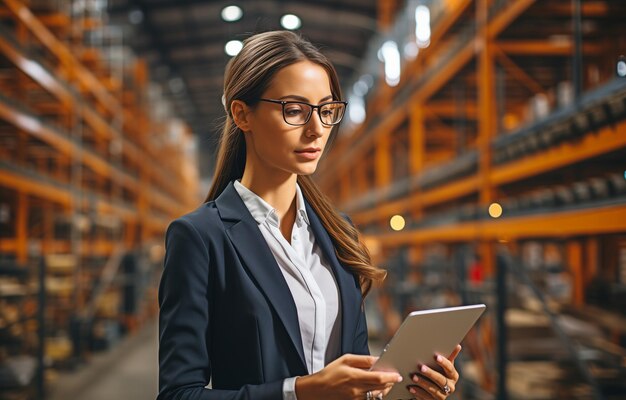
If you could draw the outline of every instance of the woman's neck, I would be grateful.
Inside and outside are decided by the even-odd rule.
[[[279,177],[277,174],[270,177],[264,176],[262,177],[245,170],[240,182],[250,190],[259,196],[278,211],[278,215],[282,222],[285,216],[295,215],[296,201],[296,189],[297,175],[293,174],[286,176]]]

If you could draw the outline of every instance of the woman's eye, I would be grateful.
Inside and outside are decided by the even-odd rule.
[[[334,112],[333,110],[329,109],[323,109],[322,111],[322,115],[325,116],[332,116]]]
[[[291,116],[300,114],[302,111],[303,110],[299,107],[291,107],[289,108],[285,108],[285,112],[286,114]]]

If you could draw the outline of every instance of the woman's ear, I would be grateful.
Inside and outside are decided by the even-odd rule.
[[[249,107],[243,101],[239,100],[233,100],[230,107],[233,120],[236,125],[240,129],[244,132],[250,131],[250,124],[248,119]]]

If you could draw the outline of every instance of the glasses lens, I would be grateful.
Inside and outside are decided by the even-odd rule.
[[[308,120],[312,111],[311,106],[301,103],[292,102],[288,102],[284,104],[283,109],[284,118],[287,123],[294,125],[304,125]]]
[[[321,107],[320,112],[320,116],[323,123],[328,125],[332,125],[336,124],[340,122],[344,114],[345,110],[345,104],[337,102],[338,103],[330,103],[325,105]]]

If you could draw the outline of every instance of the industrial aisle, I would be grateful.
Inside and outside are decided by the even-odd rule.
[[[155,400],[158,387],[158,330],[156,321],[151,321],[135,334],[127,337],[110,351],[98,354],[84,367],[74,372],[61,374],[55,383],[49,385],[50,393],[49,400],[85,399],[94,400],[108,400],[112,399],[123,400]]]

